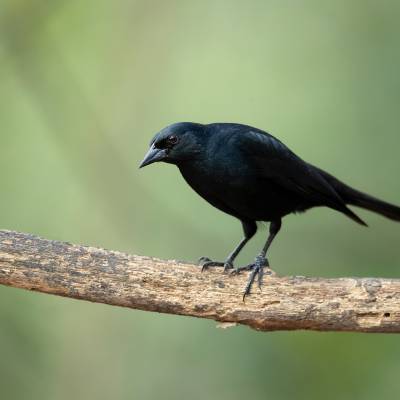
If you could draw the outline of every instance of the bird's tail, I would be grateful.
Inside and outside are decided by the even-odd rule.
[[[334,189],[347,205],[352,205],[366,209],[384,216],[392,220],[400,221],[400,207],[376,198],[372,196],[357,190],[347,185],[328,173],[318,168],[317,169],[318,171],[324,178]]]

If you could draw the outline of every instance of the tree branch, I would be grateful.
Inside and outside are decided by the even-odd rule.
[[[191,264],[126,254],[42,239],[31,235],[0,230],[0,284],[78,299],[143,310],[213,319],[222,323],[247,325],[254,329],[266,331],[303,329],[329,331],[385,332],[400,332],[400,279],[362,278],[343,278],[335,279],[265,276],[262,292],[257,289],[243,303],[242,294],[247,275],[231,276],[222,273],[220,269],[201,273],[198,267]]]

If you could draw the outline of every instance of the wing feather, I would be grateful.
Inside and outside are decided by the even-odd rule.
[[[279,186],[299,197],[311,202],[315,205],[325,205],[344,213],[361,224],[365,224],[361,219],[348,208],[343,200],[335,190],[324,178],[317,169],[300,158],[279,140],[273,136],[265,132],[249,128],[238,133],[237,140],[238,140],[243,152],[247,153],[246,156],[251,158],[255,164],[259,172],[267,179],[269,179]]]

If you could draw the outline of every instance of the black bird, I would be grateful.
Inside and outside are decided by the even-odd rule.
[[[281,218],[291,213],[303,212],[314,207],[325,206],[340,212],[360,224],[366,226],[365,222],[346,206],[349,205],[357,206],[380,214],[393,220],[400,221],[400,208],[352,188],[328,173],[302,160],[280,141],[268,133],[253,127],[235,123],[215,123],[207,125],[188,122],[182,122],[168,126],[155,135],[150,144],[150,148],[139,168],[155,162],[162,161],[176,165],[186,181],[201,197],[220,210],[239,219],[243,225],[244,237],[224,262],[216,262],[204,257],[200,259],[203,269],[212,266],[224,266],[224,270],[233,269],[233,262],[246,243],[253,237],[257,230],[257,221],[270,222],[269,235],[263,248],[252,264],[234,269],[235,273],[245,270],[251,271],[244,293],[243,300],[249,293],[257,275],[260,288],[265,268],[269,266],[266,256],[268,249],[281,227]]]

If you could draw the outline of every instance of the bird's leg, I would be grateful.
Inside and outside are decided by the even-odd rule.
[[[227,258],[225,262],[212,261],[212,260],[206,257],[202,257],[199,259],[199,263],[202,267],[202,271],[209,268],[210,267],[219,266],[223,266],[225,272],[229,269],[233,269],[233,263],[238,254],[248,241],[249,239],[245,237],[241,241],[237,247],[230,254]]]
[[[279,231],[281,227],[281,219],[270,222],[269,236],[261,252],[255,259],[254,263],[250,264],[246,266],[235,269],[232,273],[236,274],[242,271],[247,270],[251,271],[244,291],[243,300],[249,294],[255,279],[258,275],[258,285],[261,289],[263,279],[264,271],[264,267],[269,267],[269,263],[266,257],[266,254],[272,242]]]
[[[249,240],[245,238],[243,238],[241,242],[239,244],[227,258],[225,262],[222,262],[214,261],[206,257],[202,257],[199,259],[199,263],[201,266],[203,271],[209,268],[209,267],[222,266],[224,267],[224,271],[228,270],[233,268],[233,262],[237,255],[247,242]]]
[[[246,244],[249,240],[253,237],[257,230],[257,226],[255,222],[251,221],[242,221],[242,224],[244,233],[244,237],[234,250],[230,253],[225,262],[214,261],[206,257],[202,257],[199,259],[199,263],[203,271],[210,267],[220,266],[224,266],[224,272],[230,269],[233,269],[233,263],[235,259]]]

